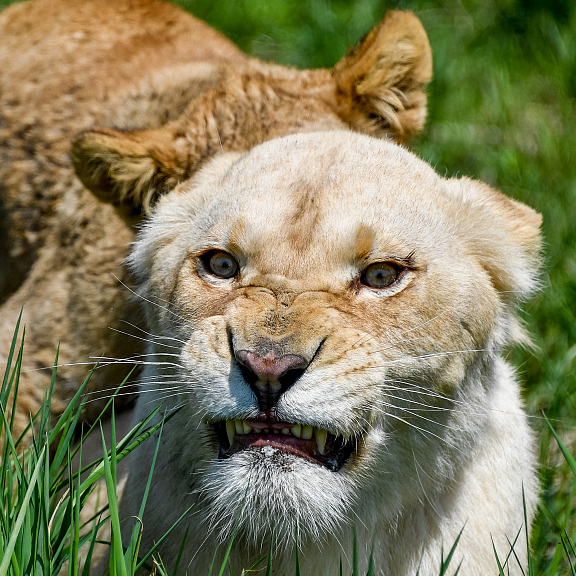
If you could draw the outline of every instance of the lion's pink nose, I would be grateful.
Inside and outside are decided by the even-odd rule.
[[[236,359],[243,369],[244,376],[256,395],[261,409],[266,412],[275,406],[281,396],[301,375],[307,367],[309,362],[302,356],[291,354],[276,356],[275,351],[269,351],[263,356],[257,354],[248,350],[237,350],[235,354]]]
[[[263,383],[268,383],[278,381],[291,370],[302,370],[306,368],[308,363],[304,357],[298,355],[290,354],[277,357],[273,351],[269,351],[265,356],[261,356],[253,352],[246,350],[240,350],[236,352],[236,358],[239,363],[247,368]]]

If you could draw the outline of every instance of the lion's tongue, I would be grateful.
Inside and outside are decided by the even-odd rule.
[[[216,423],[215,427],[221,443],[220,458],[227,458],[245,450],[263,450],[267,455],[277,451],[288,453],[318,463],[334,471],[339,470],[354,450],[356,443],[353,439],[346,440],[341,436],[335,436],[323,429],[310,426],[285,422],[271,422],[250,419],[246,420],[229,420]]]
[[[288,435],[280,434],[252,433],[254,434],[239,435],[235,436],[233,448],[245,449],[252,448],[254,449],[268,447],[309,459],[317,462],[322,455],[320,452],[316,439],[305,440]]]
[[[326,445],[333,437],[326,431],[318,428],[285,422],[266,422],[259,420],[248,419],[250,420],[234,421],[233,428],[231,422],[227,422],[227,431],[230,444],[233,449],[259,448],[268,446],[306,458],[317,460],[326,453]]]

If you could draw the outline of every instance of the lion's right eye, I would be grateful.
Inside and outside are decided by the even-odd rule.
[[[202,258],[202,260],[208,272],[220,278],[228,279],[236,276],[239,270],[239,266],[236,260],[233,256],[226,252],[218,250],[214,250],[205,254]]]
[[[365,285],[377,289],[382,289],[387,287],[394,283],[399,276],[400,272],[397,266],[391,263],[385,262],[380,262],[369,265],[363,272],[361,276],[361,282]]]

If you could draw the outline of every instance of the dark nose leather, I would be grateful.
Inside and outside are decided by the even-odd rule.
[[[234,356],[240,365],[244,376],[257,396],[261,409],[266,412],[276,404],[279,398],[301,375],[308,366],[308,361],[300,355],[290,354],[278,356],[272,350],[262,356],[248,350],[237,350]]]

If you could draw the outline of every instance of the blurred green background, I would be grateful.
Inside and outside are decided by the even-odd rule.
[[[413,10],[421,19],[429,35],[434,58],[434,77],[429,89],[429,115],[424,133],[410,145],[442,175],[468,175],[485,181],[510,196],[528,204],[543,214],[544,254],[543,286],[537,297],[524,306],[524,319],[536,345],[533,350],[512,349],[508,353],[518,367],[525,384],[525,399],[539,437],[542,464],[543,508],[533,530],[533,549],[537,564],[535,574],[572,573],[561,551],[558,534],[564,527],[574,543],[573,478],[555,446],[542,415],[546,414],[569,446],[574,450],[576,430],[576,222],[576,0],[508,0],[402,0],[398,1],[368,0],[349,1],[341,0],[179,0],[179,4],[224,33],[245,51],[260,58],[298,67],[330,67],[392,8]],[[546,508],[556,516],[559,526],[550,521]]]

